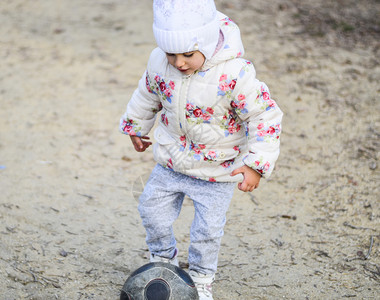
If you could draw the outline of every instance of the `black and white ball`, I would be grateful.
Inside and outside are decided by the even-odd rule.
[[[189,274],[180,268],[168,263],[157,262],[155,263],[149,263],[135,270],[127,279],[121,291],[120,300],[195,300],[199,299],[197,290]]]

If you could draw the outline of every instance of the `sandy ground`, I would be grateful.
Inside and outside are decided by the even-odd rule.
[[[144,239],[145,235],[138,215],[136,198],[142,181],[154,166],[151,151],[141,154],[135,153],[128,138],[118,132],[119,119],[143,71],[150,52],[155,46],[151,29],[152,12],[150,0],[2,0],[0,8],[0,299],[118,299],[120,289],[129,273],[147,261],[148,254]],[[254,62],[260,79],[266,82],[285,114],[281,156],[272,177],[249,195],[236,190],[228,217],[220,258],[220,266],[215,288],[215,299],[380,299],[380,247],[379,153],[380,121],[379,115],[380,49],[379,1],[233,0],[217,0],[217,6],[240,25],[248,59]],[[188,199],[176,225],[181,263],[185,267],[189,237],[188,229],[193,211]]]

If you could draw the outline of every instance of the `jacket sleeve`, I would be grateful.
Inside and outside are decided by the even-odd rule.
[[[257,79],[255,70],[251,62],[246,61],[238,76],[232,99],[230,105],[242,121],[246,123],[246,128],[248,143],[248,154],[243,158],[243,162],[248,166],[255,170],[265,178],[269,178],[274,168],[275,163],[279,155],[280,137],[281,130],[282,112],[274,100],[271,98],[269,90],[265,83],[261,82]]]
[[[149,133],[154,124],[156,115],[162,108],[161,103],[157,94],[154,84],[150,79],[148,71],[146,71],[143,75],[139,82],[138,87],[134,92],[127,106],[126,111],[120,120],[119,130],[123,133],[128,135],[141,137]]]

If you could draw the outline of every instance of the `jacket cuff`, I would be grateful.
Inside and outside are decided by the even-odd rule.
[[[151,126],[149,126],[151,122],[149,121],[139,120],[128,118],[122,118],[120,121],[119,130],[123,133],[127,135],[133,136],[137,136],[141,137],[146,135],[149,131],[142,129],[145,128],[151,128]],[[143,124],[145,123],[150,123],[148,124]]]
[[[243,160],[244,164],[251,168],[260,174],[263,178],[268,179],[270,176],[272,172],[274,167],[274,163],[272,163],[264,158],[264,157],[251,152],[243,158]]]

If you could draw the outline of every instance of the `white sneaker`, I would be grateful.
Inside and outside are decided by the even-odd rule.
[[[178,250],[176,249],[175,248],[175,253],[174,255],[171,259],[163,257],[158,256],[156,255],[150,254],[150,262],[160,262],[169,263],[178,267],[179,265],[178,259],[177,258],[178,254]]]
[[[189,274],[194,282],[197,289],[198,290],[199,300],[213,300],[212,293],[212,284],[215,279],[215,275],[213,274],[202,274],[193,270],[189,270]]]

